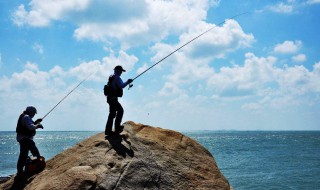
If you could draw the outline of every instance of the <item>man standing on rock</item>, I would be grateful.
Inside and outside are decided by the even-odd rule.
[[[124,83],[120,77],[123,71],[124,72],[126,71],[122,68],[123,67],[119,65],[114,68],[114,74],[109,77],[109,81],[111,89],[111,93],[107,97],[107,101],[109,105],[109,113],[108,120],[106,124],[105,133],[105,135],[112,135],[112,131],[113,121],[115,117],[115,133],[121,133],[123,129],[123,126],[121,126],[121,123],[124,111],[121,105],[118,101],[118,97],[122,97],[123,93],[123,88],[124,88],[134,80],[130,79],[129,79]]]
[[[40,129],[39,128],[43,129],[43,126],[39,123],[43,120],[42,119],[38,119],[34,122],[32,119],[35,115],[37,112],[36,108],[32,106],[30,106],[26,108],[26,109],[20,116],[17,123],[16,131],[17,135],[16,138],[20,145],[20,151],[19,158],[17,164],[17,168],[18,174],[16,175],[21,175],[24,173],[24,169],[28,156],[29,151],[31,151],[32,155],[38,158],[40,158],[40,153],[33,140],[33,138],[36,133],[36,129]]]

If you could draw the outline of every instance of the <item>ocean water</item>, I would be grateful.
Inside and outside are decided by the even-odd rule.
[[[221,171],[226,177],[235,190],[260,189],[258,190],[285,189],[299,190],[304,189],[320,189],[320,131],[195,131],[191,132],[181,132],[194,139],[207,148],[213,155]],[[38,132],[35,138],[35,141],[41,153],[48,159],[97,132]],[[16,172],[16,162],[18,158],[19,150],[19,146],[15,139],[15,132],[0,132],[0,176],[7,176]]]
[[[64,150],[71,147],[81,141],[97,133],[98,132],[68,132],[64,131],[54,132],[47,132],[39,131],[34,138],[34,140],[39,150],[40,154],[44,156],[47,160],[53,157]],[[6,132],[0,131],[0,176],[6,176],[17,173],[16,166],[19,155],[19,148],[20,150],[19,144],[16,140],[16,132]]]

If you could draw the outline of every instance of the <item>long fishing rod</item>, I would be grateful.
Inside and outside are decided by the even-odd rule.
[[[64,100],[76,89],[85,81],[91,76],[95,73],[95,72],[91,74],[88,76],[88,77],[84,79],[76,86],[65,96],[51,109],[48,113],[43,116],[45,117],[42,117],[42,120],[50,114],[60,103]]]
[[[212,27],[195,37],[181,46],[179,47],[175,50],[160,60],[154,64],[138,75],[134,78],[131,80],[133,81],[142,75],[155,66],[173,54],[184,47],[190,43],[194,41],[203,35],[207,33],[218,26],[222,25],[223,24],[228,20],[233,19],[242,15],[250,13],[248,12],[243,12],[245,13],[241,13],[233,16],[229,18],[224,20],[225,21],[218,23],[220,24],[213,26],[215,27]],[[130,84],[129,87],[129,89],[134,85]]]

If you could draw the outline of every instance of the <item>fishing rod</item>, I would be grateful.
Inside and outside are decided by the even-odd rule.
[[[91,74],[86,78],[84,79],[76,86],[65,96],[51,109],[48,113],[44,115],[45,116],[40,119],[42,120],[50,114],[60,103],[64,100],[76,89],[85,81],[91,76],[95,73],[97,72],[95,72]]]
[[[138,75],[134,78],[133,77],[132,82],[139,77],[145,73],[158,64],[170,56],[184,47],[190,43],[194,41],[203,35],[207,33],[218,26],[222,25],[223,24],[228,20],[230,20],[245,14],[247,14],[250,12],[245,12],[233,16],[229,18],[224,20],[224,21],[219,23],[219,24],[212,27],[195,37],[189,41],[182,45],[166,56],[154,64]],[[129,90],[133,85],[134,84],[129,84]]]

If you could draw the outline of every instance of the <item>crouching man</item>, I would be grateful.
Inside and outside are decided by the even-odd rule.
[[[34,142],[33,139],[36,133],[36,129],[40,129],[39,128],[43,129],[43,126],[39,123],[43,120],[42,119],[38,119],[34,122],[32,119],[35,115],[37,112],[36,108],[32,106],[30,106],[26,108],[26,109],[20,116],[17,123],[17,127],[16,130],[17,136],[16,138],[20,145],[20,151],[19,158],[17,164],[17,175],[21,175],[24,173],[24,169],[28,156],[29,151],[31,151],[32,155],[40,159],[40,155],[39,151]]]

